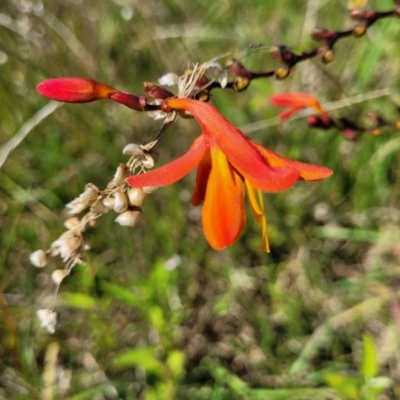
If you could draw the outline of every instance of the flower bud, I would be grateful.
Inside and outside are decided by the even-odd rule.
[[[244,67],[245,66],[235,59],[231,59],[226,62],[225,66],[229,73],[234,77],[239,77],[251,79],[252,75],[251,71]]]
[[[374,20],[377,16],[377,12],[373,10],[353,9],[350,13],[350,17],[355,20],[366,21]]]
[[[323,46],[318,49],[318,54],[321,60],[326,64],[331,62],[334,58],[334,50],[326,46]]]
[[[118,216],[115,220],[115,222],[119,223],[121,226],[125,226],[134,227],[137,223],[141,213],[141,211],[137,210],[128,210]]]
[[[144,92],[149,96],[154,99],[165,99],[169,97],[173,97],[175,95],[161,86],[155,83],[147,82],[143,82],[144,86]]]
[[[290,68],[286,67],[281,67],[277,69],[274,74],[275,78],[279,80],[282,80],[289,76],[290,72]]]
[[[271,46],[269,50],[272,57],[280,63],[288,64],[292,66],[297,57],[292,51],[285,46],[277,46],[273,45],[275,46]]]
[[[130,188],[128,192],[129,203],[133,206],[136,207],[142,207],[146,199],[146,193],[140,188]]]
[[[244,77],[235,77],[233,83],[232,87],[236,92],[240,92],[245,90],[246,89],[247,89],[251,82],[251,79]]]
[[[311,38],[317,41],[329,41],[334,39],[337,35],[336,31],[329,30],[325,28],[315,27],[311,32]]]
[[[48,260],[48,256],[46,252],[43,250],[38,250],[30,254],[29,259],[32,264],[33,265],[38,268],[42,268],[43,267],[47,264]]]
[[[367,26],[363,24],[359,24],[361,25],[356,25],[353,29],[353,35],[356,37],[360,37],[364,35],[367,31]]]
[[[89,102],[97,100],[109,98],[113,94],[118,92],[118,90],[90,79],[72,77],[70,78],[58,78],[46,80],[37,85],[37,91],[44,96],[51,99],[63,102],[80,103]]]
[[[146,105],[146,101],[142,99],[143,98],[128,93],[122,92],[116,92],[111,95],[110,96],[111,99],[132,109],[138,111],[142,111],[145,105]]]
[[[343,130],[343,137],[347,140],[351,141],[355,141],[357,138],[357,132],[354,130],[350,128],[347,128]]]

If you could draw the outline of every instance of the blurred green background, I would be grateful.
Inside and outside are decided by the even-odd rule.
[[[28,259],[32,250],[45,249],[63,232],[64,206],[80,194],[88,181],[104,189],[119,163],[128,161],[121,151],[126,144],[149,140],[162,123],[111,102],[65,105],[57,110],[35,91],[35,85],[46,78],[68,76],[89,77],[134,94],[142,94],[143,81],[154,81],[167,72],[183,73],[189,62],[203,62],[228,51],[255,72],[277,67],[267,50],[271,44],[285,44],[301,51],[315,46],[308,33],[316,25],[340,30],[354,25],[348,16],[347,1],[311,0],[190,1],[92,0],[0,0],[0,154],[4,162],[0,171],[0,398],[9,399],[241,399],[400,399],[400,306],[398,295],[400,279],[399,134],[388,128],[379,138],[366,135],[356,142],[345,141],[339,131],[308,130],[305,119],[275,124],[278,111],[268,104],[271,93],[295,90],[311,93],[326,103],[344,100],[333,116],[347,116],[367,124],[363,114],[371,109],[394,121],[400,88],[399,19],[381,20],[360,39],[351,38],[338,42],[334,62],[325,66],[315,59],[298,65],[293,75],[284,81],[259,80],[243,93],[215,89],[212,101],[229,120],[258,142],[289,157],[328,166],[336,173],[328,180],[316,183],[300,183],[285,193],[265,195],[272,253],[258,252],[259,229],[250,217],[239,242],[221,253],[210,249],[203,236],[199,210],[190,204],[193,176],[154,193],[147,201],[140,224],[133,229],[119,227],[112,212],[102,218],[98,227],[85,234],[91,248],[86,254],[87,266],[76,266],[61,286],[56,305],[59,318],[56,334],[48,335],[36,317],[36,310],[52,307],[54,286],[50,278],[51,271],[64,267],[57,259],[42,269],[33,268]],[[160,165],[184,153],[200,130],[194,120],[179,121],[160,143]],[[392,0],[370,1],[369,6],[385,10],[393,8]],[[235,53],[235,48],[262,43],[264,47]],[[36,112],[51,114],[34,127]],[[392,94],[367,100],[376,89]],[[345,99],[357,95],[364,101],[353,104]],[[8,146],[15,136],[25,138],[16,146]]]

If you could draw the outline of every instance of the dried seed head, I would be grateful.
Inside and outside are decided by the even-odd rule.
[[[113,194],[114,200],[114,211],[118,213],[122,213],[127,210],[128,206],[128,200],[126,195],[124,191],[120,188]]]
[[[53,334],[54,334],[57,322],[57,314],[56,312],[49,309],[41,309],[37,311],[37,315],[40,321],[42,327],[46,329],[48,333]]]
[[[146,199],[146,193],[144,193],[143,189],[139,188],[130,188],[128,192],[129,203],[133,206],[138,207],[142,207]]]
[[[67,212],[68,214],[73,215],[81,213],[84,210],[88,207],[88,204],[86,204],[82,203],[80,197],[79,197],[75,199],[67,204],[66,203]]]
[[[144,156],[144,152],[140,145],[139,145],[131,143],[127,145],[126,145],[122,151],[123,154],[136,157],[142,157]]]
[[[55,255],[59,255],[63,262],[66,262],[71,259],[76,257],[80,252],[81,248],[84,243],[83,238],[80,232],[76,231],[67,231],[51,244],[51,254],[55,256]]]
[[[118,186],[124,183],[126,179],[129,175],[128,167],[124,164],[120,163],[112,180],[109,185]]]
[[[145,194],[151,194],[157,191],[160,187],[158,186],[145,186],[147,187],[143,187],[142,189]]]
[[[115,201],[114,197],[107,197],[103,199],[103,202],[104,206],[111,210],[115,209],[114,208],[114,205]]]
[[[92,213],[96,214],[100,214],[100,215],[108,213],[109,209],[107,208],[103,202],[103,200],[99,200],[94,204],[92,205],[90,209]]]
[[[97,199],[100,193],[99,189],[93,184],[92,183],[88,183],[85,187],[85,191],[81,194],[79,198],[82,203],[85,204],[90,205],[94,203]]]
[[[125,226],[134,227],[137,223],[141,213],[139,210],[128,210],[118,216],[115,220],[115,222],[119,223],[121,226]]]
[[[167,73],[160,78],[158,79],[158,83],[165,86],[169,86],[178,85],[179,81],[179,76],[174,73]]]
[[[52,280],[57,286],[60,285],[64,278],[68,275],[68,271],[59,269],[58,270],[54,270],[51,275],[51,278]]]
[[[42,268],[43,267],[47,264],[48,260],[48,256],[46,252],[43,250],[37,250],[30,255],[29,259],[32,264],[33,265],[38,268]]]
[[[68,230],[77,228],[79,226],[80,222],[79,218],[75,217],[72,217],[64,221],[64,225]]]

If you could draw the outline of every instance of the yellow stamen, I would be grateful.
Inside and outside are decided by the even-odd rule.
[[[267,219],[266,219],[264,203],[262,193],[260,190],[255,190],[253,186],[245,178],[245,183],[247,194],[249,201],[252,213],[258,225],[262,226],[262,235],[259,249],[270,253],[270,250],[267,232]],[[255,195],[257,191],[257,196]]]

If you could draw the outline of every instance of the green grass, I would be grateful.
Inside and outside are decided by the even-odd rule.
[[[250,215],[242,236],[231,248],[220,252],[212,250],[204,239],[198,214],[189,201],[195,178],[191,176],[149,196],[141,223],[133,229],[119,227],[111,214],[101,218],[100,225],[85,234],[92,248],[86,253],[88,265],[75,267],[60,288],[56,306],[59,317],[57,330],[51,337],[39,325],[35,310],[52,306],[54,288],[50,278],[51,271],[64,267],[57,259],[41,270],[29,265],[29,253],[39,248],[47,248],[63,231],[64,205],[80,194],[88,181],[104,188],[120,163],[128,160],[121,152],[126,143],[148,141],[162,124],[111,102],[63,105],[37,124],[7,157],[0,172],[0,399],[175,399],[351,399],[354,391],[365,400],[400,398],[399,304],[397,298],[399,273],[399,133],[389,129],[379,138],[366,135],[355,143],[345,141],[339,131],[310,130],[303,118],[257,130],[249,124],[274,118],[279,111],[269,105],[268,96],[279,91],[307,91],[326,103],[388,87],[393,94],[333,110],[332,116],[347,116],[364,122],[364,112],[375,109],[389,119],[396,119],[395,104],[399,103],[399,20],[392,18],[377,22],[363,38],[338,41],[334,62],[325,66],[315,59],[296,66],[293,75],[284,81],[258,80],[241,94],[226,90],[213,91],[212,103],[234,124],[246,127],[249,137],[289,157],[331,167],[335,174],[324,182],[300,184],[280,194],[265,194],[272,253],[258,252],[259,230]],[[87,76],[131,93],[142,94],[142,81],[155,81],[166,72],[183,72],[189,62],[201,62],[230,51],[253,71],[267,70],[278,66],[268,53],[269,45],[283,43],[300,51],[316,45],[306,34],[315,24],[335,29],[352,27],[344,1],[162,1],[3,1],[0,5],[0,153],[30,119],[49,102],[36,92],[35,85],[48,77]],[[184,153],[200,130],[194,121],[179,121],[159,145],[160,165]],[[392,0],[370,1],[371,8],[392,9]],[[381,378],[390,378],[391,387],[376,395],[372,385],[383,385]],[[178,254],[180,266],[168,270],[166,262]],[[266,46],[235,53],[236,48],[260,43]],[[45,384],[54,374],[57,384],[47,389]]]

